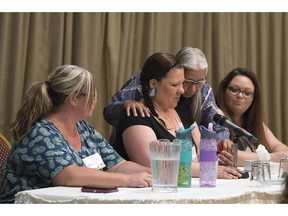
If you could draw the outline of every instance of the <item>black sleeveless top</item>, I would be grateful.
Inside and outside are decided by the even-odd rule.
[[[113,147],[124,159],[129,160],[129,158],[125,149],[123,141],[122,134],[128,127],[135,125],[143,125],[149,127],[155,132],[157,139],[167,139],[171,141],[173,141],[176,137],[174,136],[164,127],[152,116],[148,117],[141,117],[140,112],[136,117],[132,114],[129,116],[126,115],[126,111],[124,110],[123,109],[123,114],[121,120],[119,121],[119,125],[116,129],[116,136],[112,144]],[[177,112],[183,124],[184,128],[188,128],[189,127],[194,123],[194,119],[191,118],[188,112],[186,107],[181,103],[178,103],[177,107],[175,109]],[[137,145],[137,143],[134,144]]]

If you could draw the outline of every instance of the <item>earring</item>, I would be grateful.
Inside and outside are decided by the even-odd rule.
[[[157,92],[156,88],[152,87],[151,89],[150,87],[149,93],[149,97],[155,97],[156,96],[156,92]]]

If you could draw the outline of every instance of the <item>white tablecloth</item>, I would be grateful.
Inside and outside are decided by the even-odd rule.
[[[178,193],[160,193],[152,192],[150,188],[119,188],[118,192],[105,194],[101,193],[93,193],[81,192],[81,187],[53,187],[19,192],[16,197],[15,203],[81,203],[120,204],[121,203],[127,204],[134,203],[138,204],[147,203],[149,204],[154,203],[182,203],[180,204],[193,203],[198,204],[203,203],[207,204],[216,203],[222,204],[227,203],[231,204],[240,203],[277,203],[283,188],[283,185],[278,181],[272,183],[267,186],[259,187],[252,186],[249,179],[225,180],[221,179],[217,179],[216,186],[215,188],[203,188],[199,187],[199,179],[192,178],[192,188],[178,188]]]

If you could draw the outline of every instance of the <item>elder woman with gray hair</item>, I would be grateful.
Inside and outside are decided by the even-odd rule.
[[[217,107],[212,89],[206,79],[208,70],[208,64],[204,54],[199,48],[184,47],[175,55],[180,64],[184,66],[184,73],[185,79],[183,83],[184,93],[181,97],[178,103],[180,103],[185,106],[190,114],[189,119],[192,125],[194,118],[198,124],[207,127],[210,122],[213,122],[214,115],[219,112],[223,114]],[[103,112],[105,120],[114,127],[117,127],[122,114],[122,109],[126,110],[128,117],[131,111],[135,117],[137,114],[137,109],[142,116],[150,116],[148,109],[143,103],[142,88],[140,82],[140,72],[135,73],[130,80],[127,81],[121,89],[112,98],[111,102],[105,107]],[[231,144],[225,142],[229,142],[229,130],[217,124],[214,124],[214,129],[217,134],[218,140],[225,140],[224,149],[232,153]],[[219,155],[219,161],[227,165],[232,165],[225,158]],[[115,137],[115,128],[113,128],[112,134],[110,139],[113,144]],[[229,157],[229,154],[224,156]]]

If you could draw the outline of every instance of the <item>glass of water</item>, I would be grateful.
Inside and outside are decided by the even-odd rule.
[[[179,164],[181,148],[181,141],[176,138],[173,142],[163,139],[159,139],[161,140],[156,140],[149,143],[150,157],[151,166],[152,180],[152,192],[178,192],[177,184],[178,178]]]

